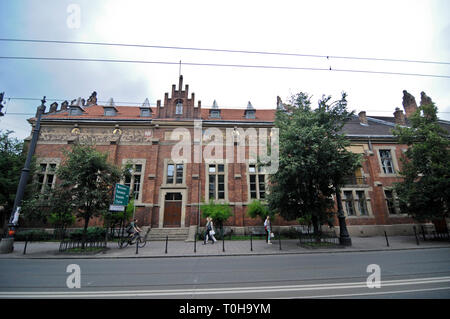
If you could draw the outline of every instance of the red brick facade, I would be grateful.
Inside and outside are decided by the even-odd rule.
[[[84,111],[79,115],[70,114],[70,108],[46,114],[42,119],[40,136],[35,153],[38,161],[61,162],[63,155],[62,150],[71,148],[70,144],[84,139],[94,141],[98,150],[107,153],[111,162],[118,166],[122,166],[128,161],[141,165],[139,197],[136,203],[136,214],[141,224],[156,227],[165,227],[165,194],[170,193],[178,193],[182,194],[180,219],[178,227],[187,227],[198,224],[199,217],[199,204],[208,198],[208,163],[184,163],[182,183],[167,183],[167,177],[173,146],[179,142],[170,138],[170,134],[174,129],[182,127],[188,129],[194,139],[190,146],[191,159],[196,158],[198,143],[195,139],[194,126],[196,120],[202,120],[202,130],[213,126],[222,130],[241,128],[272,128],[276,110],[255,110],[255,117],[246,117],[246,109],[217,109],[220,113],[219,117],[212,116],[211,109],[202,109],[200,100],[196,106],[194,92],[189,97],[188,84],[182,91],[182,77],[180,77],[178,91],[173,84],[171,95],[165,93],[164,104],[157,100],[157,107],[115,107],[116,114],[106,114],[105,110],[108,106],[91,105],[79,107]],[[360,182],[344,186],[341,194],[353,192],[354,215],[347,214],[347,223],[350,227],[358,225],[381,225],[412,224],[413,220],[399,213],[389,214],[385,191],[401,178],[395,173],[384,174],[380,159],[380,150],[389,150],[392,157],[393,170],[398,171],[403,151],[407,146],[396,144],[389,132],[384,135],[377,132],[364,133],[364,129],[374,129],[380,125],[380,130],[392,129],[392,122],[368,118],[364,115],[360,123],[356,117],[349,125],[349,132],[360,130],[355,134],[349,134],[352,144],[352,150],[363,154],[364,158]],[[246,214],[246,207],[251,201],[249,179],[249,165],[235,161],[226,165],[224,176],[225,198],[217,201],[230,203],[233,209],[233,215],[225,225],[240,227],[260,225],[262,221],[249,218]],[[359,208],[358,199],[363,194],[367,209]],[[279,218],[273,223],[279,225],[291,225],[297,222],[285,222]],[[143,116],[142,109],[146,108],[151,112],[151,116]],[[234,149],[234,158],[238,157],[235,144]],[[99,219],[91,224],[102,224]],[[200,224],[205,225],[202,218]],[[205,151],[205,144],[201,149]]]

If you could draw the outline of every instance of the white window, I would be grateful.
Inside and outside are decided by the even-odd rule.
[[[267,179],[265,174],[263,174],[261,168],[256,165],[249,165],[249,170],[248,168],[249,176],[249,187],[250,199],[265,199],[266,197],[266,183]]]
[[[383,149],[385,150],[380,149],[379,151],[382,168],[384,173],[387,174],[393,174],[395,173],[394,170],[393,158],[392,157],[391,150],[389,150]]]
[[[208,198],[215,200],[225,199],[225,164],[208,164]]]
[[[176,115],[180,115],[183,114],[183,106],[182,101],[178,101],[176,104]]]
[[[184,172],[184,164],[180,163],[181,164],[168,163],[166,169],[166,184],[183,184]]]
[[[57,164],[55,163],[41,162],[40,161],[39,166],[37,173],[38,191],[42,194],[55,187],[56,178],[56,174]]]
[[[368,195],[368,189],[346,189],[342,191],[342,203],[344,207],[346,215],[350,217],[373,217],[370,205],[370,199]]]
[[[142,164],[133,164],[130,172],[131,174],[125,178],[125,185],[129,186],[130,188],[130,194],[133,198],[137,200],[140,199],[141,188],[142,180]]]

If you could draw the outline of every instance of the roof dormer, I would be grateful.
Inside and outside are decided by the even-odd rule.
[[[212,107],[209,112],[209,117],[212,118],[221,118],[220,111],[220,110],[216,101],[214,99]]]
[[[115,104],[113,98],[110,98],[110,99],[107,106],[103,106],[104,112],[104,116],[116,116],[118,112],[118,111],[115,106]]]
[[[256,118],[255,113],[256,115],[256,110],[255,110],[250,101],[249,101],[246,109],[244,115],[246,119],[254,119]]]

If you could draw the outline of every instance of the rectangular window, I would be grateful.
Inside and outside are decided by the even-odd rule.
[[[176,167],[176,183],[178,184],[182,184],[183,182],[183,164],[177,164]]]
[[[393,161],[391,153],[391,150],[379,150],[380,158],[384,174],[394,174],[394,170]]]
[[[353,197],[353,192],[351,191],[344,191],[345,201],[345,206],[347,211],[347,215],[349,216],[353,216],[355,215],[355,211]]]
[[[174,180],[174,164],[168,164],[167,167],[167,184],[173,184]]]
[[[142,164],[133,164],[133,165],[131,169],[131,174],[130,176],[126,176],[125,179],[124,184],[129,187],[130,187],[130,198],[138,200],[141,192],[142,168]]]
[[[264,174],[261,174],[261,168],[256,166],[257,165],[249,165],[249,183],[250,199],[265,199],[266,191],[266,179]]]
[[[356,191],[356,192],[358,199],[358,206],[360,214],[361,215],[368,215],[365,193],[364,191]]]
[[[394,216],[397,212],[395,206],[395,202],[393,192],[392,190],[384,190],[386,202],[389,214],[394,214]]]
[[[224,164],[208,164],[208,193],[209,199],[217,200],[218,199],[225,199],[225,168]]]
[[[53,163],[41,163],[39,164],[39,168],[37,171],[37,177],[38,189],[40,193],[44,193],[50,189],[54,188],[55,179],[55,175],[57,167],[57,164]]]

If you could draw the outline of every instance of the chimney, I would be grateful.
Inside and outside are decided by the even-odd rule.
[[[403,90],[403,102],[402,102],[404,110],[405,110],[406,118],[409,118],[417,109],[418,108],[415,100],[414,96],[413,96],[405,90]]]
[[[364,125],[368,125],[368,119],[367,121],[366,111],[362,111],[358,113],[360,124]]]
[[[403,112],[400,108],[397,107],[395,110],[394,114],[395,122],[397,125],[401,125],[405,126],[406,124],[405,120],[405,116]]]

